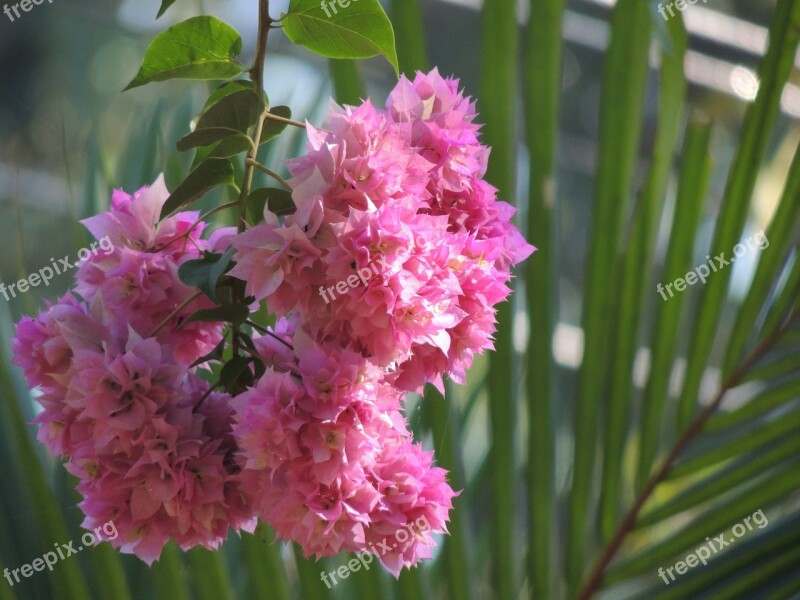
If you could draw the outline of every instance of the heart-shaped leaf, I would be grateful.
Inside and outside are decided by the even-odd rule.
[[[179,278],[186,285],[197,288],[213,300],[217,301],[217,287],[219,279],[232,268],[232,258],[236,249],[231,245],[224,254],[206,252],[202,258],[191,260],[182,264],[179,269]]]
[[[301,45],[318,54],[331,58],[368,58],[379,54],[385,56],[398,73],[399,72],[394,33],[391,23],[378,0],[337,0],[330,2],[315,0],[291,0],[288,12],[282,18],[283,30],[292,42]]]
[[[161,214],[162,219],[183,206],[189,204],[215,187],[222,185],[235,185],[234,176],[234,168],[230,161],[222,158],[209,158],[196,167],[182,183],[172,193],[163,206]]]
[[[247,69],[234,59],[242,50],[242,40],[239,34],[230,26],[216,18],[207,16],[201,16],[189,19],[170,28],[156,37],[147,50],[138,74],[125,89],[131,89],[151,82],[164,81],[177,78],[210,80],[233,78]]]
[[[247,202],[248,214],[253,224],[261,223],[264,219],[264,208],[268,207],[271,212],[279,216],[283,216],[292,214],[296,211],[296,207],[292,198],[290,191],[282,188],[260,188],[253,191],[249,196]]]
[[[247,135],[248,129],[256,123],[263,107],[257,94],[252,89],[243,89],[226,95],[200,115],[193,131],[182,138],[177,143],[177,150],[186,151],[192,148],[209,145],[229,137],[235,137],[240,138],[238,144],[248,147]]]
[[[260,143],[261,145],[278,135],[287,127],[287,123],[268,118],[265,122],[262,131]],[[292,114],[291,109],[287,106],[279,105],[281,106],[270,107],[269,112],[271,114],[286,119],[290,119]]]

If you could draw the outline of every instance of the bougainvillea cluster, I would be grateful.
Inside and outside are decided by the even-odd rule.
[[[387,110],[378,110],[369,102],[333,112],[322,130],[308,126],[309,142],[306,155],[289,162],[297,212],[280,224],[276,218],[250,230],[234,241],[238,263],[233,273],[248,281],[248,291],[278,314],[297,313],[306,327],[321,338],[335,338],[385,369],[389,378],[401,389],[418,390],[428,381],[440,387],[445,373],[461,384],[475,353],[492,347],[491,338],[495,328],[495,305],[509,296],[510,267],[533,252],[510,221],[515,209],[496,199],[496,190],[483,179],[490,150],[479,142],[474,103],[459,93],[457,81],[443,78],[435,71],[428,75],[419,74],[413,83],[403,77],[389,98]],[[362,274],[371,272],[368,282],[353,287],[345,283]]]
[[[430,556],[435,534],[445,532],[454,493],[432,455],[412,440],[403,412],[404,395],[431,383],[441,388],[443,375],[462,383],[475,354],[492,348],[496,304],[508,298],[511,267],[534,252],[511,223],[513,208],[496,200],[496,191],[484,179],[489,149],[480,143],[474,103],[459,92],[457,83],[434,72],[399,82],[383,111],[368,101],[357,107],[334,107],[323,129],[308,125],[308,152],[289,163],[295,212],[282,219],[265,209],[265,222],[236,235],[222,228],[205,238],[196,212],[182,212],[158,222],[168,193],[162,180],[132,196],[116,191],[110,211],[84,222],[94,236],[110,238],[115,251],[94,257],[80,266],[74,291],[18,325],[14,359],[40,393],[39,438],[77,477],[88,528],[112,519],[122,535],[113,543],[151,563],[170,538],[185,548],[200,545],[216,549],[230,529],[251,531],[259,517],[271,525],[280,537],[299,543],[308,557],[373,548],[411,522],[427,524],[378,557],[393,574]],[[234,395],[211,390],[202,361],[223,339],[223,323],[185,322],[190,315],[215,304],[179,280],[178,267],[208,251],[223,253],[230,243],[236,251],[229,276],[245,282],[247,294],[264,303],[278,321],[254,340],[250,352],[258,361],[249,387]]]
[[[191,363],[213,349],[222,339],[222,324],[194,323],[178,327],[193,312],[212,305],[207,298],[190,301],[195,291],[179,280],[178,265],[213,247],[215,237],[202,241],[202,223],[190,230],[200,215],[185,211],[158,223],[162,206],[169,194],[161,178],[154,185],[131,196],[118,191],[113,195],[111,210],[84,222],[97,239],[107,235],[113,244],[113,252],[96,255],[78,267],[76,289],[42,311],[37,318],[24,318],[18,325],[13,347],[15,364],[21,367],[29,384],[40,390],[39,439],[56,456],[68,458],[66,467],[77,479],[87,529],[112,520],[122,534],[113,543],[151,563],[171,538],[186,550],[198,544],[217,548],[230,528],[252,530],[256,522],[240,477],[235,442],[231,436],[232,416],[229,397],[218,393],[209,394],[209,384],[187,368]]]

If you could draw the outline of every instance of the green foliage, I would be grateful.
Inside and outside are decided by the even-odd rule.
[[[248,206],[248,213],[253,223],[257,223],[264,220],[264,211],[265,207],[277,216],[285,216],[294,213],[296,208],[290,191],[282,188],[260,188],[253,191],[248,198],[247,202]]]
[[[208,108],[199,116],[192,132],[178,140],[176,148],[180,151],[186,151],[199,146],[206,146],[220,141],[229,137],[235,137],[248,143],[248,130],[255,125],[264,107],[261,99],[257,93],[251,89],[243,89],[224,96]]]
[[[139,71],[126,89],[131,89],[149,83],[179,78],[209,80],[234,78],[246,69],[234,59],[242,52],[242,41],[240,35],[228,25],[216,18],[204,16],[189,19],[170,28],[156,37],[148,48]]]
[[[182,282],[189,286],[198,288],[212,300],[216,298],[216,292],[220,277],[233,266],[231,261],[234,252],[233,248],[229,248],[224,254],[211,253],[207,252],[202,258],[188,261],[182,264],[179,269],[179,276]]]
[[[494,557],[492,564],[492,581],[498,597],[508,598],[516,596],[516,566],[514,558],[514,533],[516,526],[514,503],[516,477],[514,471],[516,408],[514,400],[514,380],[508,376],[508,369],[516,360],[511,341],[512,309],[508,302],[499,306],[497,315],[498,329],[490,366],[488,382],[489,392],[491,448],[489,458],[491,466],[491,505],[493,525],[491,532]],[[507,91],[515,89],[518,77],[518,27],[514,0],[486,0],[482,10],[483,28],[481,33],[482,55],[479,107],[482,119],[485,123],[484,141],[492,147],[492,160],[487,171],[487,180],[498,189],[503,198],[515,204],[516,150],[515,96]]]
[[[159,10],[157,14],[157,18],[159,18],[174,4],[175,0],[162,0],[162,3]]]
[[[318,0],[291,0],[288,12],[281,19],[285,33],[291,41],[323,56],[338,59],[358,59],[381,55],[385,57],[397,71],[398,65],[394,33],[390,22],[378,0],[345,0],[347,5],[334,2],[334,8],[328,8],[328,14]]]
[[[592,482],[599,444],[597,423],[601,407],[596,394],[608,386],[610,370],[607,360],[616,303],[618,283],[623,275],[618,260],[618,249],[623,232],[624,218],[629,208],[634,166],[638,153],[648,69],[648,50],[650,46],[651,19],[646,4],[638,0],[620,0],[615,6],[612,16],[612,33],[605,63],[600,111],[600,124],[592,222],[585,272],[586,287],[583,302],[584,347],[575,408],[575,452],[573,486],[570,497],[569,532],[567,551],[569,589],[573,592],[583,577],[586,565],[587,531],[593,521],[590,508]]]
[[[172,192],[162,209],[161,217],[164,218],[183,207],[188,205],[214,188],[221,185],[235,186],[234,169],[230,161],[223,158],[208,158],[194,168],[187,178]]]

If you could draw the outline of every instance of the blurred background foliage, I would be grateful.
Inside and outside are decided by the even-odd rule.
[[[39,574],[10,589],[0,579],[0,599],[154,598],[354,598],[551,599],[576,597],[603,548],[613,537],[632,501],[695,415],[724,391],[722,415],[693,441],[681,466],[658,487],[609,571],[599,598],[799,598],[800,594],[798,430],[800,426],[800,339],[796,329],[773,341],[768,332],[790,314],[800,298],[800,163],[794,152],[800,139],[800,80],[794,60],[799,11],[792,0],[706,0],[665,22],[655,2],[594,0],[396,0],[386,5],[395,27],[403,72],[437,66],[478,98],[485,138],[494,148],[489,178],[520,211],[519,222],[540,251],[519,271],[514,299],[501,310],[496,354],[477,360],[467,387],[448,386],[446,396],[410,400],[408,411],[416,433],[463,492],[455,503],[451,533],[433,560],[395,581],[377,568],[355,574],[329,593],[318,573],[346,563],[348,555],[312,563],[261,527],[256,536],[231,537],[220,552],[168,550],[153,569],[104,545],[58,564],[53,574]],[[13,23],[0,14],[0,265],[0,280],[9,283],[87,245],[79,219],[105,209],[112,188],[138,189],[164,171],[169,185],[180,182],[192,160],[173,147],[205,100],[203,84],[173,82],[119,93],[135,73],[150,38],[168,25],[201,12],[221,17],[242,32],[248,58],[256,36],[256,0],[180,0],[159,22],[157,0],[58,0],[38,6]],[[0,568],[28,563],[56,544],[79,538],[81,517],[70,476],[35,443],[30,425],[36,406],[9,361],[12,322],[68,289],[69,276],[9,301],[0,298]],[[290,104],[295,117],[321,124],[332,96],[349,103],[369,94],[380,105],[395,79],[385,60],[325,62],[275,34],[271,38],[265,80],[272,104]],[[771,523],[707,566],[665,587],[655,573],[761,507]],[[762,229],[769,235],[770,248],[747,255],[706,286],[695,286],[664,304],[655,289]],[[294,132],[269,145],[262,162],[280,170],[280,159],[300,153],[304,139]],[[773,342],[739,381],[735,367],[765,339]],[[202,201],[211,206],[224,198],[213,194]],[[288,3],[273,1],[274,16]]]

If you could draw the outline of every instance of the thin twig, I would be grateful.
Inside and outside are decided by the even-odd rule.
[[[291,190],[291,187],[287,181],[277,173],[253,159],[247,158],[247,164],[261,171],[270,176],[280,183],[288,189]]]
[[[210,210],[203,214],[184,232],[155,249],[155,252],[159,252],[168,247],[172,244],[181,239],[190,235],[195,228],[209,217],[224,210],[238,206],[240,200],[236,200],[216,207],[216,208]]]
[[[261,326],[253,321],[248,319],[246,323],[258,331],[263,334],[267,334],[268,330],[267,328]]]
[[[620,525],[615,535],[607,545],[593,568],[589,577],[578,595],[576,600],[589,600],[602,584],[606,569],[635,524],[641,509],[658,485],[667,475],[680,455],[689,443],[702,429],[707,421],[718,408],[727,392],[737,386],[748,371],[780,338],[783,334],[800,315],[800,309],[797,309],[762,342],[741,364],[724,383],[712,401],[693,421],[675,444],[659,468],[651,477],[636,499]]]
[[[267,112],[263,78],[264,65],[266,57],[268,38],[270,29],[273,22],[269,14],[269,0],[259,0],[257,43],[253,65],[249,70],[249,74],[259,98],[259,105],[265,106],[257,121],[252,138],[253,144],[247,154],[245,165],[244,180],[240,192],[238,204],[239,210],[237,228],[239,233],[244,232],[246,225],[247,200],[251,190],[255,166],[249,163],[257,158],[259,143],[262,133]],[[234,324],[232,338],[234,356],[238,356],[241,346],[239,326]],[[234,301],[238,302],[243,300],[240,293],[234,288]]]
[[[173,310],[151,333],[146,337],[152,338],[172,320],[177,315],[196,299],[200,297],[203,293],[202,291],[196,291],[193,295],[188,298]]]
[[[247,320],[246,323],[264,335],[270,336],[282,343],[290,349],[294,351],[294,347],[290,343],[286,341],[276,334],[268,329],[261,326],[251,320]]]
[[[211,394],[214,390],[222,385],[222,381],[218,381],[210,387],[198,401],[193,408],[193,412],[196,412],[197,410],[202,404]]]
[[[266,115],[266,119],[291,125],[296,127],[305,129],[307,124],[280,116],[273,113],[267,112]]]

